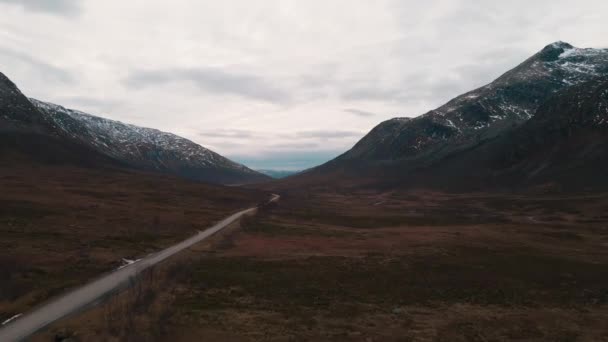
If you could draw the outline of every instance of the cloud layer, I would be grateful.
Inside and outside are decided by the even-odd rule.
[[[80,0],[0,0],[0,3],[10,4],[18,6],[27,11],[39,12],[46,13],[69,16],[75,15],[80,12]]]
[[[395,116],[418,116],[460,94],[489,82],[551,42],[562,39],[580,47],[608,47],[608,2],[601,0],[580,0],[576,5],[566,0],[511,1],[437,0],[382,0],[370,2],[342,0],[285,1],[281,0],[243,1],[234,0],[214,1],[176,0],[169,5],[164,1],[72,0],[0,0],[0,71],[13,79],[27,95],[111,118],[173,132],[239,160],[279,168],[307,167],[345,151],[379,122]]]
[[[152,87],[173,82],[190,82],[207,94],[218,94],[233,95],[256,100],[278,103],[289,102],[289,95],[280,86],[273,86],[270,82],[259,76],[242,73],[236,73],[219,68],[201,68],[181,69],[164,69],[145,71],[139,70],[135,70],[131,72],[124,82],[127,88],[138,89],[145,87]]]

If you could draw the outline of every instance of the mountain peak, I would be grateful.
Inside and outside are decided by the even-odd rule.
[[[547,47],[551,47],[555,49],[562,49],[566,50],[570,49],[575,48],[574,46],[566,42],[562,41],[557,41],[548,45]]]
[[[17,94],[21,95],[20,91],[17,87],[6,75],[1,72],[0,73],[0,94],[4,94],[5,95],[9,94],[9,93],[14,95]]]
[[[546,46],[540,51],[539,56],[541,60],[549,62],[554,61],[558,59],[560,55],[567,51],[576,48],[568,43],[561,41],[557,41]]]

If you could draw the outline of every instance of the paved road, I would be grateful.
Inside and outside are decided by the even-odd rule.
[[[106,275],[90,283],[72,291],[56,299],[9,323],[0,329],[0,341],[5,342],[22,340],[55,321],[84,308],[102,298],[113,291],[118,290],[136,277],[138,273],[205,239],[231,224],[243,216],[256,210],[258,208],[250,208],[231,215],[208,229],[180,243],[154,254],[148,256],[134,263]],[[279,195],[273,195],[271,202],[279,200]]]

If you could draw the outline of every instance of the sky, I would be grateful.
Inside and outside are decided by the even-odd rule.
[[[604,0],[494,0],[386,0],[364,1],[342,0],[221,0],[160,0],[0,0],[0,71],[13,80],[26,95],[107,118],[175,133],[256,169],[300,170],[322,163],[346,151],[378,123],[397,116],[415,117],[439,106],[458,95],[489,82],[552,42],[562,40],[579,47],[608,47],[608,1]]]

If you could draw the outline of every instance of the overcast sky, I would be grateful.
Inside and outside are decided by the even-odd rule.
[[[113,119],[176,133],[254,168],[299,169],[313,166],[345,151],[379,122],[397,116],[417,116],[468,90],[487,83],[553,41],[562,40],[580,47],[608,47],[608,1],[513,0],[507,1],[440,0],[367,1],[339,0],[213,1],[191,0],[0,0],[0,71],[8,75],[29,96]]]

